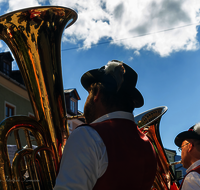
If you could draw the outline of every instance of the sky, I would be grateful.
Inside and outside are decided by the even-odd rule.
[[[78,106],[80,111],[83,111],[84,104],[88,94],[83,88],[80,83],[80,79],[83,73],[92,69],[99,68],[114,59],[120,60],[132,67],[138,74],[138,78],[137,87],[143,95],[145,102],[143,107],[134,110],[135,116],[150,109],[161,106],[167,106],[168,110],[162,117],[160,123],[160,134],[164,148],[175,150],[179,154],[178,150],[174,142],[176,135],[181,132],[188,129],[196,123],[200,121],[200,87],[199,83],[200,63],[200,0],[194,0],[113,0],[53,0],[49,1],[41,0],[0,0],[0,15],[16,10],[24,8],[47,5],[68,7],[76,11],[78,15],[77,21],[63,32],[61,47],[61,56],[63,80],[64,89],[76,88],[81,99]],[[0,52],[9,50],[5,43],[0,40]],[[17,64],[14,62],[13,69],[17,69]]]

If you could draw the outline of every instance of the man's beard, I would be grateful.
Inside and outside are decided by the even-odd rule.
[[[94,103],[93,98],[94,98],[93,96],[89,98],[86,102],[84,108],[84,114],[86,123],[88,124],[92,122],[96,119],[97,119],[95,115],[96,115],[96,112]]]

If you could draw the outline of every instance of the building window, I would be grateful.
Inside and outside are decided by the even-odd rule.
[[[73,113],[77,114],[77,101],[75,99],[71,98],[70,101],[70,109]]]
[[[15,106],[12,105],[6,102],[5,103],[5,118],[7,118],[11,116],[15,115]],[[11,136],[12,134],[12,130],[9,135]]]
[[[6,102],[5,111],[5,116],[6,118],[14,115],[15,107],[7,103]]]
[[[176,170],[175,173],[176,179],[179,180],[183,178],[183,174],[182,170]]]
[[[9,76],[10,74],[10,69],[11,71],[10,64],[11,63],[3,62],[3,63],[3,72],[7,75]]]

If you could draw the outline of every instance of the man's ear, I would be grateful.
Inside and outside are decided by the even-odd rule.
[[[191,152],[194,146],[194,144],[192,143],[189,144],[188,152]]]
[[[97,102],[99,100],[100,96],[100,90],[99,88],[95,96],[94,97],[94,102]]]

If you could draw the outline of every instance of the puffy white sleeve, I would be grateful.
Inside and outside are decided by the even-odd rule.
[[[182,188],[181,190],[195,190],[200,189],[200,174],[199,174],[196,172],[190,172],[185,178],[185,179],[183,183]]]
[[[106,170],[108,163],[106,148],[101,138],[98,134],[93,128],[86,126],[82,126],[73,131],[69,137],[65,146],[61,162],[60,167],[59,173],[56,180],[56,184],[53,190],[91,190],[94,186],[98,178],[101,177]]]

